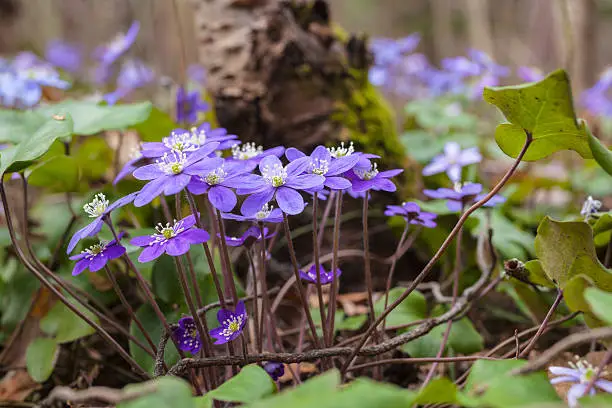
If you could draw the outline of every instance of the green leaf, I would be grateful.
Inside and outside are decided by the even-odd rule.
[[[169,305],[176,304],[180,304],[184,298],[182,288],[177,277],[176,266],[173,257],[163,256],[159,258],[153,263],[151,282],[152,280],[152,288],[155,295]]]
[[[353,316],[345,317],[342,321],[338,322],[335,326],[336,330],[345,330],[354,331],[360,329],[367,320],[367,315],[355,315]]]
[[[594,136],[586,124],[585,123],[585,128],[588,135],[588,141],[593,157],[598,164],[610,175],[612,175],[612,153],[609,149],[604,146],[598,138]]]
[[[549,278],[563,289],[566,283],[574,276],[581,274],[588,276],[596,286],[608,291],[612,291],[612,275],[599,261],[596,254],[591,226],[583,222],[561,222],[545,217],[539,225],[535,242],[536,253],[544,270]]]
[[[169,407],[192,408],[196,407],[195,400],[192,396],[191,386],[185,381],[176,377],[165,376],[157,379],[142,383],[129,385],[124,388],[124,392],[131,394],[133,393],[138,394],[142,393],[142,396],[117,404],[117,408],[165,408]]]
[[[425,318],[427,310],[425,298],[423,294],[417,291],[414,291],[397,307],[386,317],[386,326],[393,326],[405,324]],[[398,287],[392,289],[389,293],[388,305],[392,304],[397,299],[398,299],[405,290],[405,288]],[[379,300],[375,302],[374,309],[377,316],[381,314],[384,309],[385,300],[383,295]]]
[[[24,139],[18,144],[0,152],[0,175],[6,172],[19,171],[26,167],[33,161],[44,155],[54,142],[58,139],[70,136],[73,132],[73,123],[72,119],[69,115],[61,116],[47,116],[47,120],[32,134],[24,135]]]
[[[515,258],[524,259],[527,255],[532,253],[534,237],[532,233],[523,230],[510,220],[498,209],[493,209],[490,213],[490,226],[495,232],[492,239],[495,247],[500,250],[505,258]],[[485,211],[481,211],[471,216],[479,220],[478,226],[472,230],[472,235],[477,237],[486,232],[482,230],[488,227],[487,219],[488,215]]]
[[[352,382],[345,388],[334,394],[320,403],[311,405],[313,407],[321,408],[321,405],[331,408],[341,407],[362,408],[380,407],[389,408],[403,408],[410,407],[416,397],[414,393],[405,389],[392,385],[384,383],[376,382],[367,378],[359,378]]]
[[[483,95],[485,101],[496,106],[504,115],[509,122],[498,125],[495,134],[496,141],[504,153],[514,158],[518,156],[526,140],[526,131],[532,135],[533,140],[522,160],[530,161],[542,159],[557,151],[568,149],[576,151],[584,158],[592,158],[591,150],[588,144],[588,138],[585,124],[577,121],[573,104],[570,82],[567,73],[562,70],[556,70],[539,82],[513,86],[485,88]]]
[[[87,138],[82,141],[73,155],[77,162],[83,176],[89,180],[96,181],[105,175],[113,162],[113,151],[108,145],[104,138]]]
[[[276,386],[274,382],[264,369],[255,364],[243,367],[238,375],[233,377],[208,394],[213,398],[217,400],[231,402],[249,403],[257,401],[266,396],[273,394],[276,390]]]
[[[538,260],[531,260],[524,264],[525,271],[528,273],[526,277],[528,281],[536,285],[551,288],[556,288],[555,284],[549,279],[544,270],[540,261]]]
[[[327,407],[334,408],[329,403],[330,399],[338,392],[340,383],[339,371],[334,369],[312,378],[301,385],[297,387],[268,398],[246,405],[248,408],[304,408],[313,407],[322,408]]]
[[[612,406],[612,394],[600,393],[594,396],[587,396],[579,399],[580,407],[583,408],[608,408]]]
[[[587,288],[584,293],[585,298],[590,305],[593,312],[598,318],[604,321],[610,325],[612,325],[612,317],[610,313],[612,309],[612,293],[606,292],[596,288]]]
[[[72,118],[74,122],[74,134],[83,135],[92,135],[107,130],[121,130],[133,126],[146,120],[151,113],[152,108],[152,104],[148,101],[131,104],[123,104],[112,106],[104,106],[94,102],[70,100],[66,100],[57,104],[40,107],[35,111],[45,116],[50,116],[56,114],[69,114]]]
[[[134,126],[134,129],[139,133],[141,140],[146,142],[159,141],[160,137],[170,134],[171,131],[180,126],[175,123],[167,113],[162,111],[156,107],[153,107],[149,116],[146,120]]]
[[[480,351],[484,348],[484,341],[482,337],[475,329],[469,318],[465,317],[455,322],[453,322],[445,350],[452,349],[455,353],[466,354],[471,354]],[[434,357],[439,351],[447,325],[441,325],[434,328],[426,335],[416,339],[403,345],[401,349],[413,357]],[[403,333],[411,330],[406,329]]]
[[[28,345],[26,352],[26,365],[28,373],[34,380],[40,383],[44,382],[49,378],[53,371],[59,353],[58,344],[55,340],[47,338],[36,338]]]
[[[47,118],[33,111],[28,110],[24,111],[0,109],[0,142],[4,143],[8,142],[13,143],[18,143],[33,133],[43,125]]]
[[[80,175],[79,166],[75,158],[68,156],[56,156],[34,167],[28,177],[28,181],[31,185],[45,188],[55,192],[75,192],[79,190]]]
[[[484,389],[491,380],[497,377],[503,376],[515,369],[522,367],[526,361],[513,359],[514,360],[502,360],[498,361],[484,360],[477,360],[472,367],[465,384],[464,390],[468,393],[473,393],[475,394]]]
[[[430,382],[424,389],[420,391],[414,402],[416,404],[429,404],[444,403],[453,404],[458,402],[457,395],[458,391],[456,385],[446,378],[439,378]]]
[[[55,341],[61,344],[73,341],[78,339],[95,333],[94,329],[62,303],[58,301],[49,312],[40,322],[40,327],[42,331],[54,337]],[[99,323],[98,318],[87,310],[79,307],[75,302],[70,302],[92,321]]]

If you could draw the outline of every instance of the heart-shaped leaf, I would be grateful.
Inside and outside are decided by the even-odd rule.
[[[48,338],[36,338],[28,345],[26,352],[26,365],[28,373],[34,380],[41,383],[47,380],[53,371],[58,355],[58,344],[55,340]]]
[[[612,293],[607,292],[596,288],[587,288],[584,292],[585,298],[590,305],[593,312],[596,316],[606,322],[607,324],[612,325],[612,316],[609,314],[612,309]]]
[[[561,69],[553,72],[541,81],[515,86],[485,88],[483,96],[486,101],[496,106],[504,115],[509,122],[498,125],[495,134],[496,141],[504,153],[514,158],[518,156],[525,143],[527,133],[531,134],[533,140],[522,160],[532,161],[542,159],[557,151],[569,149],[577,152],[584,158],[592,158],[585,124],[577,121],[573,104],[570,82],[567,73]]]
[[[594,159],[608,174],[612,175],[612,152],[602,144],[600,140],[593,135],[589,128],[585,126],[588,134],[588,142]]]
[[[276,386],[270,376],[264,369],[257,365],[249,365],[242,368],[239,374],[233,377],[208,394],[208,396],[221,401],[247,403],[254,402],[275,392]]]

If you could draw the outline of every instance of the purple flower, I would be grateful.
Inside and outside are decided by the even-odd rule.
[[[206,85],[206,80],[207,76],[206,73],[206,69],[202,65],[196,64],[192,64],[187,67],[187,75],[190,81],[192,81],[202,86]]]
[[[132,151],[130,155],[130,159],[126,162],[122,168],[117,174],[113,181],[113,185],[115,185],[120,181],[130,174],[139,167],[138,164],[144,161],[143,156],[141,150],[141,146]]]
[[[257,186],[238,190],[238,194],[252,194],[242,203],[241,212],[248,216],[255,214],[267,203],[275,198],[281,210],[287,214],[294,215],[301,213],[305,205],[303,198],[297,190],[306,190],[321,186],[325,180],[324,176],[313,174],[302,174],[308,167],[311,160],[307,157],[297,159],[284,167],[278,157],[271,155],[262,159],[258,166],[262,176],[257,176]]]
[[[227,245],[232,247],[236,247],[244,245],[248,247],[252,245],[255,242],[261,241],[262,237],[260,228],[256,226],[252,226],[247,229],[243,235],[239,237],[235,237],[227,236],[225,237]],[[267,239],[271,238],[276,234],[269,232],[268,228],[264,227],[264,238]]]
[[[197,127],[193,127],[190,131],[183,129],[176,129],[171,132],[170,136],[164,137],[161,142],[147,142],[142,144],[142,155],[145,157],[154,158],[161,157],[165,154],[174,152],[195,152],[208,143],[215,142],[219,143],[216,149],[221,150],[225,149],[237,143],[236,141],[237,135],[227,134],[227,130],[223,128],[218,128],[212,129],[210,123],[204,123]]]
[[[209,170],[201,175],[193,176],[187,187],[190,192],[197,195],[206,193],[211,204],[215,208],[221,211],[227,212],[232,210],[235,206],[237,202],[237,197],[232,189],[240,187],[256,186],[258,181],[257,176],[250,174],[250,170],[237,162],[228,162],[221,159],[221,163],[218,167]]]
[[[584,396],[588,385],[594,376],[596,371],[591,364],[583,360],[577,363],[569,362],[571,368],[566,367],[554,366],[549,366],[549,372],[557,377],[551,379],[549,383],[554,384],[567,382],[574,383],[570,388],[567,394],[567,400],[570,408],[579,407],[578,399]],[[596,387],[608,393],[612,393],[612,382],[604,379],[597,379],[589,392],[591,396],[596,394]]]
[[[464,56],[460,56],[458,57],[454,57],[446,58],[441,61],[441,65],[443,69],[447,71],[458,75],[463,78],[467,77],[480,75],[482,72],[482,67],[477,63]]]
[[[278,379],[284,375],[285,371],[284,364],[279,362],[269,361],[271,362],[266,362],[263,366],[264,370],[268,373],[273,380],[274,381],[278,381]]]
[[[96,235],[101,229],[105,218],[114,210],[132,202],[136,196],[136,193],[132,193],[119,199],[112,204],[109,205],[109,201],[104,194],[99,193],[94,196],[93,201],[84,205],[83,209],[88,214],[90,218],[94,218],[89,224],[76,232],[71,239],[68,245],[67,252],[68,253],[72,252],[77,243],[82,239]]]
[[[196,221],[194,215],[190,215],[177,222],[172,225],[168,222],[165,226],[160,223],[155,227],[156,233],[151,235],[135,237],[129,242],[133,245],[144,247],[138,259],[142,263],[151,261],[166,253],[171,256],[179,256],[188,252],[191,244],[200,244],[206,242],[209,238],[209,234],[204,230],[193,227]]]
[[[422,192],[427,196],[436,199],[447,199],[447,206],[450,211],[460,211],[467,205],[480,200],[486,196],[485,194],[480,194],[482,190],[482,185],[478,183],[468,183],[456,183],[454,189],[444,188],[440,188],[436,190],[431,190],[427,189]],[[492,207],[500,203],[505,202],[505,197],[498,195],[494,195],[488,202],[483,205],[486,207]]]
[[[538,68],[534,67],[522,66],[517,69],[517,75],[523,80],[529,82],[536,82],[542,80],[544,76],[543,72]]]
[[[403,172],[403,169],[396,169],[379,172],[377,168],[377,164],[367,160],[367,164],[362,166],[361,162],[349,172],[347,176],[352,181],[352,191],[355,193],[359,193],[371,190],[379,190],[391,192],[397,191],[394,183],[389,179]]]
[[[77,45],[60,40],[52,40],[47,45],[45,52],[45,59],[55,66],[73,74],[77,73],[81,67],[83,61],[82,48]]]
[[[420,35],[416,33],[400,39],[382,38],[374,38],[370,44],[370,49],[374,57],[374,63],[368,73],[369,80],[374,85],[395,93],[410,93],[414,81],[412,80],[419,71],[428,65],[426,58],[421,54],[416,54],[410,55],[418,45],[420,41]]]
[[[250,221],[258,223],[261,222],[279,223],[283,221],[283,213],[279,208],[275,208],[268,203],[267,203],[262,206],[262,208],[254,214],[249,216],[232,214],[233,213],[222,213],[222,218],[226,219],[230,219],[238,221]]]
[[[463,150],[457,142],[448,142],[444,147],[444,153],[433,158],[432,162],[425,166],[422,172],[423,176],[428,176],[440,173],[445,171],[452,182],[455,183],[461,181],[461,173],[462,167],[472,164],[481,162],[482,158],[477,147],[474,147]]]
[[[155,74],[153,70],[141,61],[133,59],[131,59],[124,62],[117,78],[117,90],[105,95],[104,98],[109,105],[113,105],[127,96],[136,89],[143,87],[151,83],[155,79]]]
[[[195,354],[200,351],[202,344],[199,333],[198,333],[194,319],[190,315],[179,319],[178,326],[173,331],[172,335],[178,344],[180,350],[189,352]]]
[[[337,267],[335,275],[330,271],[328,272],[324,269],[323,265],[319,265],[320,279],[321,284],[324,285],[331,283],[334,279],[339,277],[342,273],[340,269]],[[301,279],[307,282],[315,284],[317,283],[317,279],[316,266],[312,265],[307,272],[300,270],[299,273]]]
[[[109,66],[113,63],[130,48],[135,41],[139,31],[140,25],[138,21],[134,21],[126,33],[118,33],[115,38],[107,44],[99,47],[94,51],[94,58],[99,61],[100,61],[103,66]]]
[[[383,37],[371,39],[370,48],[374,56],[374,61],[375,65],[386,65],[394,63],[401,59],[406,54],[413,52],[420,42],[420,33],[415,33],[405,37],[397,39]]]
[[[404,202],[401,206],[389,205],[384,213],[387,216],[402,216],[408,223],[416,225],[421,225],[427,228],[434,228],[438,224],[434,221],[437,216],[436,214],[428,212],[423,212],[417,204],[413,202]]]
[[[580,215],[584,216],[586,222],[594,214],[598,212],[602,205],[602,202],[593,198],[592,196],[588,196],[584,202],[580,212]]]
[[[232,157],[228,160],[233,160],[242,162],[252,170],[260,163],[263,158],[272,155],[277,157],[281,157],[285,150],[284,147],[280,146],[264,150],[262,146],[257,145],[254,143],[243,143],[245,144],[234,143],[231,147]]]
[[[153,164],[146,165],[135,170],[133,174],[136,179],[143,180],[151,180],[140,191],[134,202],[135,207],[140,207],[149,203],[155,198],[163,193],[166,196],[175,194],[183,190],[189,183],[192,177],[203,173],[213,169],[219,166],[224,159],[218,158],[209,158],[205,157],[217,148],[219,142],[213,142],[206,145],[197,151],[188,155],[186,153],[173,151],[170,153],[166,153]]]
[[[581,101],[587,110],[593,114],[608,117],[612,117],[612,99],[609,94],[612,87],[612,66],[603,71],[595,85],[591,88],[584,91],[581,96]]]
[[[101,241],[97,244],[91,246],[87,249],[76,255],[70,257],[71,260],[77,260],[72,272],[72,276],[76,276],[80,274],[87,268],[92,272],[100,271],[107,263],[110,260],[118,258],[123,255],[126,251],[125,247],[122,246],[114,239],[107,243]],[[119,240],[123,236],[123,232],[118,235]]]
[[[184,87],[179,86],[177,91],[176,100],[176,121],[179,123],[195,123],[198,119],[198,113],[207,111],[209,107],[207,103],[201,99],[201,94],[199,90],[191,91],[186,91]]]
[[[235,312],[223,308],[218,311],[217,318],[221,326],[210,331],[209,334],[217,340],[214,344],[224,344],[234,340],[241,334],[248,317],[246,311],[244,301],[238,301]]]
[[[306,171],[309,174],[322,175],[325,179],[323,186],[313,189],[313,191],[321,190],[325,187],[335,190],[344,190],[351,187],[351,182],[345,178],[339,176],[356,166],[359,159],[359,155],[346,155],[341,157],[335,158],[331,155],[330,150],[323,146],[317,146],[309,157],[293,147],[286,150],[285,155],[290,162],[307,157],[309,160],[309,165]]]

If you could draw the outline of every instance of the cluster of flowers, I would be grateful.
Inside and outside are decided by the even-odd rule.
[[[496,64],[490,56],[484,52],[473,49],[468,50],[468,55],[443,59],[439,68],[430,63],[425,55],[415,51],[420,41],[420,35],[416,33],[400,39],[382,38],[376,38],[371,41],[371,48],[374,58],[374,63],[369,72],[370,82],[388,92],[393,93],[400,97],[416,98],[435,97],[447,94],[464,94],[473,99],[479,99],[485,86],[494,86],[499,84],[500,78],[509,76],[510,68]],[[529,67],[520,67],[516,74],[526,81],[538,81],[543,75],[539,70]]]
[[[294,148],[277,147],[266,150],[252,143],[241,144],[236,135],[229,134],[224,128],[212,129],[208,122],[188,130],[178,128],[160,142],[143,143],[138,156],[127,163],[115,182],[132,173],[135,178],[146,182],[140,191],[132,193],[111,204],[103,194],[97,194],[91,202],[85,205],[84,210],[93,220],[75,233],[68,245],[68,253],[72,252],[80,240],[97,235],[106,223],[113,232],[109,213],[130,203],[137,207],[145,206],[159,196],[171,196],[185,191],[189,194],[200,195],[205,194],[209,203],[222,218],[253,223],[241,237],[224,237],[228,246],[250,245],[256,241],[270,238],[273,234],[263,224],[282,222],[285,216],[300,214],[307,204],[303,196],[324,197],[332,191],[338,194],[346,192],[354,196],[365,195],[369,190],[395,192],[396,186],[390,179],[404,170],[379,171],[375,160],[378,156],[355,151],[352,144],[331,148],[318,146],[308,155]],[[133,237],[129,243],[142,248],[138,258],[139,262],[150,262],[164,254],[179,256],[187,253],[191,245],[205,243],[210,237],[208,232],[197,227],[197,214],[192,214],[180,220],[158,225],[151,235]],[[95,272],[105,267],[108,261],[125,255],[125,249],[121,244],[122,234],[116,234],[114,240],[96,244],[71,258],[77,261],[72,274],[77,275],[87,269]],[[218,315],[220,327],[209,332],[220,344],[231,341],[240,335],[247,318],[244,303],[237,303],[235,311],[221,309]],[[174,334],[181,348],[194,353],[200,350],[201,342],[192,316],[182,318]],[[300,276],[306,282],[328,284],[342,273],[339,269],[332,273],[321,267],[319,277],[313,267],[307,271],[301,271]],[[404,215],[411,222],[433,227],[432,217],[426,214],[413,214],[414,208]],[[238,196],[245,196],[238,213],[232,212],[238,204]]]
[[[43,87],[66,89],[70,86],[69,82],[60,78],[58,69],[76,76],[82,74],[85,62],[83,49],[80,45],[60,40],[53,40],[48,43],[45,51],[44,60],[30,52],[21,52],[11,61],[0,59],[0,105],[17,108],[27,108],[37,105],[41,99]],[[103,97],[110,106],[128,96],[135,90],[153,83],[157,77],[153,69],[137,58],[126,58],[119,62],[135,43],[140,29],[139,21],[134,21],[125,33],[119,33],[109,42],[96,48],[91,55],[96,65],[91,76],[92,82],[98,86],[106,85],[116,74],[116,89]],[[177,121],[193,123],[197,121],[197,113],[208,109],[208,105],[202,101],[200,89],[205,84],[205,73],[203,67],[195,64],[188,67],[187,74],[194,89],[190,90],[180,87],[177,92],[176,111]],[[116,67],[120,63],[118,74]]]

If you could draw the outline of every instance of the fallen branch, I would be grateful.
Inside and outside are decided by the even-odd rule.
[[[74,390],[68,387],[60,386],[53,389],[47,398],[36,406],[42,408],[53,406],[54,401],[59,401],[70,402],[71,404],[93,400],[102,401],[114,405],[150,394],[157,391],[158,385],[155,381],[141,385],[136,389],[123,390],[104,387],[92,387],[82,390]]]

